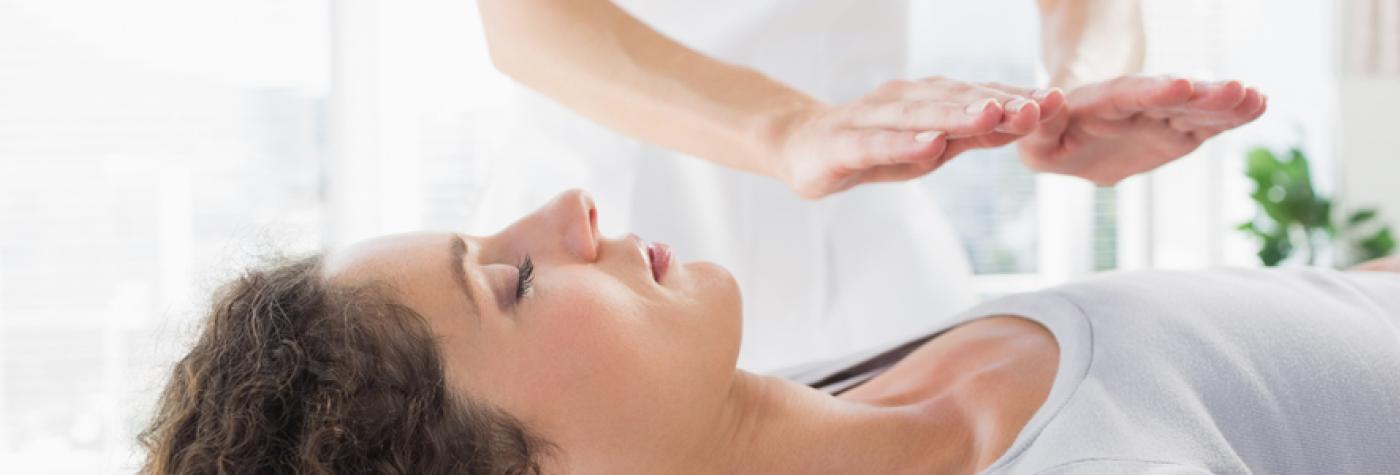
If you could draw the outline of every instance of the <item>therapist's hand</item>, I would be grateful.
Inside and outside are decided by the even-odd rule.
[[[1010,94],[1002,85],[965,83],[944,78],[931,78],[915,81],[894,81],[849,104],[837,106],[818,105],[800,108],[776,119],[764,132],[765,152],[773,162],[770,173],[788,185],[798,196],[814,200],[864,183],[909,180],[927,174],[955,156],[970,149],[1003,146],[1032,132],[1041,124],[1042,113],[1048,116],[1059,113],[1065,102],[1064,94],[1057,89]]]
[[[1354,271],[1387,272],[1395,272],[1400,273],[1400,255],[1396,255],[1368,261],[1355,266],[1347,270]]]
[[[1074,88],[1067,93],[1067,105],[1017,144],[1024,163],[1034,170],[1079,176],[1101,185],[1110,185],[1130,176],[1150,170],[1190,153],[1211,137],[1254,120],[1264,113],[1267,103],[1265,95],[1236,81],[1204,82],[1161,76],[1128,76]],[[1008,93],[1025,92],[1022,88],[1003,88]]]

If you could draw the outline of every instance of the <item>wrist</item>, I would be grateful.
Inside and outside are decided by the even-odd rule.
[[[828,106],[810,98],[805,98],[774,105],[757,114],[749,130],[749,161],[756,166],[754,171],[777,179],[791,186],[790,180],[792,167],[790,145],[799,130]]]

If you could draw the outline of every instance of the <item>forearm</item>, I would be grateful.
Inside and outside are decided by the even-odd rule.
[[[818,101],[753,70],[717,61],[661,35],[606,0],[482,0],[478,2],[492,59],[499,69],[519,82],[589,118],[624,134],[741,170],[773,176],[778,165],[773,163],[772,136],[783,118],[793,111],[821,105]]]
[[[1126,74],[1140,72],[1143,65],[1145,42],[1140,0],[1038,0],[1042,22],[1042,55],[1052,85],[1069,88]]]

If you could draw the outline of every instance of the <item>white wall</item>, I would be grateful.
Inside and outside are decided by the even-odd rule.
[[[1339,183],[1343,201],[1347,209],[1364,206],[1378,206],[1382,211],[1382,216],[1393,226],[1400,226],[1400,116],[1400,79],[1388,78],[1343,78],[1340,89],[1340,145],[1338,149],[1340,179]]]
[[[1340,106],[1341,112],[1339,157],[1340,189],[1347,207],[1376,206],[1381,207],[1384,218],[1393,226],[1400,226],[1400,78],[1343,78],[1340,89]]]
[[[1340,71],[1338,85],[1337,160],[1339,195],[1347,210],[1365,206],[1379,207],[1385,220],[1392,226],[1400,226],[1400,191],[1396,186],[1400,176],[1400,112],[1400,76],[1383,73],[1358,74],[1355,53],[1368,49],[1359,47],[1357,40],[1371,36],[1345,23],[1368,20],[1369,12],[1358,10],[1358,2],[1337,2],[1335,6],[1341,36],[1337,38],[1333,71]],[[1344,64],[1345,59],[1351,59],[1354,64]]]

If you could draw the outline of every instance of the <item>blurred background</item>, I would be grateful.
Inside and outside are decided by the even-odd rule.
[[[488,61],[474,3],[467,0],[0,0],[0,473],[128,473],[140,463],[135,439],[172,359],[188,340],[209,291],[241,265],[270,252],[303,253],[394,231],[461,228],[491,172],[491,157],[478,153],[513,87]],[[1245,174],[1250,149],[1261,146],[1282,152],[1296,146],[1310,158],[1312,184],[1345,222],[1358,208],[1379,211],[1357,225],[1357,236],[1375,238],[1384,224],[1400,225],[1400,136],[1394,115],[1400,110],[1400,0],[1144,0],[1148,42],[1147,71],[1243,80],[1268,94],[1271,109],[1261,120],[1207,144],[1192,156],[1111,189],[1025,171],[1010,148],[965,155],[920,183],[939,193],[976,269],[976,288],[985,296],[1031,290],[1106,270],[1261,265],[1262,239],[1236,229],[1260,210],[1255,198],[1283,193]],[[920,0],[911,11],[911,73],[1017,84],[1039,83],[1037,17],[1032,0]],[[1315,253],[1323,266],[1346,261],[1346,244]]]

